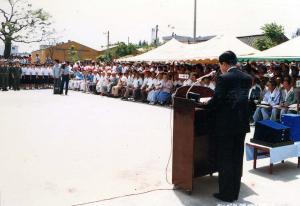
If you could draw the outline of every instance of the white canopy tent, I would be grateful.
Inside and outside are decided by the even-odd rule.
[[[143,54],[133,57],[119,59],[119,61],[136,62],[162,62],[175,61],[173,60],[179,58],[182,53],[187,50],[188,45],[180,42],[175,39],[173,39],[159,47],[152,50]]]
[[[184,61],[190,62],[213,61],[218,61],[218,59],[219,55],[226,51],[230,50],[234,52],[237,56],[243,56],[258,53],[259,51],[244,43],[235,37],[231,36],[225,36],[221,35],[223,36],[218,36],[206,42],[199,44],[194,45],[192,49],[191,49],[185,54],[181,60]]]
[[[290,40],[279,45],[269,49],[262,52],[259,52],[254,55],[244,56],[246,57],[242,57],[239,59],[248,60],[282,60],[299,61],[300,59],[300,37],[296,37],[296,38]]]
[[[202,43],[194,44],[185,44],[173,39],[165,44],[159,47],[148,52],[134,57],[126,58],[119,59],[118,61],[134,62],[172,62],[176,61],[187,62],[217,62],[220,54],[228,50],[231,50],[237,54],[237,56],[241,56],[253,54],[259,52],[259,51],[251,47],[234,37],[224,36],[219,36],[207,41]]]

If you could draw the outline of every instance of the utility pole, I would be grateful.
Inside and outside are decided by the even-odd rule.
[[[108,29],[107,36],[107,49],[109,49],[110,43],[110,31]]]
[[[194,0],[194,35],[193,38],[195,43],[196,41],[196,37],[197,33],[196,35],[197,31],[197,0]]]
[[[128,46],[130,43],[130,37],[128,37]]]
[[[155,33],[156,31],[155,36],[155,44],[157,48],[158,44],[158,25],[156,25],[156,28]]]

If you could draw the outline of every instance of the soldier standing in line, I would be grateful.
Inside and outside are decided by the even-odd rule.
[[[0,61],[0,91],[3,87],[3,78],[4,74],[3,76],[4,69],[3,71],[4,66],[4,62],[2,61]]]
[[[14,66],[14,71],[13,69],[14,73],[13,74],[14,78],[14,82],[13,87],[15,91],[20,90],[20,83],[22,72],[20,65],[19,61],[18,63],[17,61]]]
[[[2,91],[8,91],[7,86],[8,88],[9,73],[9,66],[7,62],[4,64],[3,70],[2,85]]]
[[[14,77],[13,75],[14,71],[14,66],[12,62],[9,62],[8,65],[7,70],[8,68],[8,85],[9,89],[13,89]]]

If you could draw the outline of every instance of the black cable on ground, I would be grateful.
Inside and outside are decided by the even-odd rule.
[[[125,195],[121,196],[118,196],[104,199],[88,202],[79,204],[71,205],[74,206],[81,206],[85,205],[98,203],[102,202],[109,201],[117,199],[119,199],[132,196],[137,196],[149,193],[160,191],[173,191],[177,189],[153,189],[155,190],[150,190],[145,192],[130,194]]]
[[[137,196],[154,192],[161,191],[172,191],[179,190],[174,188],[172,189],[155,189],[143,192],[138,193],[134,193],[125,195],[112,197],[98,200],[89,202],[72,205],[73,206],[80,206],[92,204],[108,201],[124,198],[133,196]],[[170,121],[171,139],[171,146],[170,153],[167,164],[165,170],[165,177],[166,181],[169,185],[173,185],[169,182],[168,177],[168,168],[172,157],[173,149],[173,129],[172,125],[173,113],[173,108],[171,108],[170,111]]]

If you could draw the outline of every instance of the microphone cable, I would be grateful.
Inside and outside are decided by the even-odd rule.
[[[156,189],[150,190],[143,192],[138,193],[134,193],[123,195],[106,198],[93,201],[76,204],[72,205],[73,206],[82,206],[87,205],[104,202],[106,201],[110,201],[118,199],[127,198],[125,197],[140,196],[146,194],[147,194],[160,191],[175,191],[180,189],[178,188],[162,188],[160,189]],[[173,108],[174,107],[170,108],[170,122],[171,139],[170,144],[171,142],[170,148],[171,146],[170,153],[168,159],[167,164],[165,168],[165,177],[166,183],[173,186],[173,184],[169,181],[168,176],[168,170],[171,160],[173,152]]]

